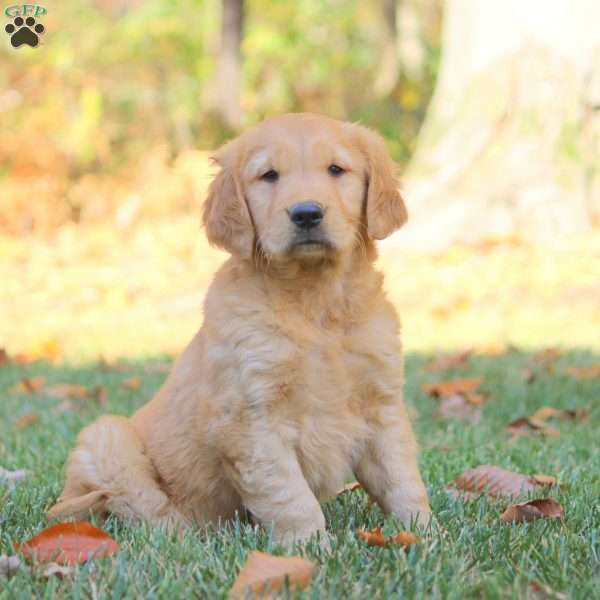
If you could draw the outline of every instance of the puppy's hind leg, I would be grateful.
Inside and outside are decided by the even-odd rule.
[[[154,466],[146,454],[142,442],[128,419],[124,417],[106,416],[86,427],[79,435],[76,447],[72,450],[67,463],[65,488],[58,502],[47,512],[50,519],[70,517],[83,518],[90,514],[103,517],[110,513],[127,518],[141,518],[153,524],[175,525],[183,523],[184,519],[160,486]]]

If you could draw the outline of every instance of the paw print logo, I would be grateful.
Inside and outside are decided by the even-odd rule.
[[[45,30],[44,26],[40,23],[36,24],[36,20],[31,16],[24,19],[18,15],[11,23],[7,24],[5,28],[6,33],[10,35],[11,44],[15,49],[25,44],[35,48],[39,42],[39,35],[43,34]]]

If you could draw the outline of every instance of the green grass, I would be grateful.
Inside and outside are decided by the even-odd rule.
[[[497,357],[475,357],[468,367],[436,376],[423,370],[427,356],[407,357],[407,398],[420,414],[414,421],[422,449],[421,464],[440,527],[408,552],[395,548],[368,548],[355,538],[355,528],[375,526],[384,522],[381,512],[360,491],[343,495],[325,505],[326,520],[335,540],[332,555],[325,555],[313,543],[298,551],[319,563],[318,574],[310,590],[298,595],[305,598],[534,598],[527,583],[534,580],[572,598],[588,599],[600,595],[600,380],[577,381],[560,373],[563,366],[594,363],[600,358],[584,351],[566,353],[558,360],[554,374],[544,372],[530,385],[521,380],[521,369],[534,363],[530,354],[512,351]],[[79,429],[104,412],[129,414],[158,388],[164,375],[148,372],[149,362],[127,363],[123,371],[103,369],[100,365],[52,367],[45,363],[0,367],[0,466],[30,469],[30,477],[11,486],[0,483],[0,553],[12,553],[12,543],[27,539],[46,526],[45,511],[61,491],[63,463]],[[272,546],[268,533],[235,523],[217,532],[189,530],[182,539],[145,526],[111,519],[103,525],[123,546],[118,556],[80,566],[72,579],[45,578],[26,567],[9,580],[0,580],[0,598],[224,598],[247,555],[253,549],[282,553]],[[498,518],[506,503],[491,503],[483,499],[465,504],[449,497],[444,490],[447,483],[464,470],[486,462],[530,474],[541,473],[556,475],[565,486],[548,493],[563,504],[566,514],[564,522],[541,520],[530,524],[504,525]],[[435,415],[436,403],[418,390],[421,383],[449,376],[485,375],[484,389],[491,394],[479,425],[438,419]],[[25,376],[45,375],[50,383],[80,383],[88,386],[105,385],[109,392],[105,408],[84,400],[82,410],[59,414],[55,408],[62,401],[40,394],[13,395],[7,390]],[[594,408],[590,420],[580,423],[561,422],[559,438],[525,437],[510,445],[503,426],[512,419],[530,413],[542,406]],[[40,420],[20,432],[13,427],[20,415],[39,412]],[[143,380],[139,391],[125,389],[120,382],[136,374]],[[391,533],[397,526],[390,518],[384,524]]]

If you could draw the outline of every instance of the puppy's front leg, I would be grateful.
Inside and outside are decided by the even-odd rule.
[[[265,528],[273,527],[273,535],[276,542],[286,546],[306,540],[315,533],[319,532],[323,541],[327,543],[324,515],[318,502],[304,477],[294,451],[286,446],[273,432],[259,434],[248,437],[224,450],[224,462],[228,475],[241,497],[243,504]]]
[[[381,411],[374,426],[374,433],[368,443],[355,469],[356,477],[369,494],[380,506],[386,514],[392,513],[408,527],[412,519],[422,525],[426,525],[431,517],[427,493],[420,474],[417,461],[417,445],[404,406],[387,406]]]

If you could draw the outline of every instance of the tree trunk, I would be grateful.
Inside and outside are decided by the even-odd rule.
[[[600,150],[600,2],[593,0],[445,0],[442,62],[435,92],[419,140],[418,147],[405,177],[405,193],[409,206],[409,227],[395,239],[398,243],[436,249],[456,241],[470,241],[492,237],[551,238],[557,234],[578,232],[588,228],[600,210],[599,162]]]
[[[217,109],[225,124],[231,129],[236,130],[241,127],[242,115],[240,100],[241,94],[241,74],[242,68],[241,47],[244,19],[244,0],[222,0],[222,14],[221,43],[217,70]]]

